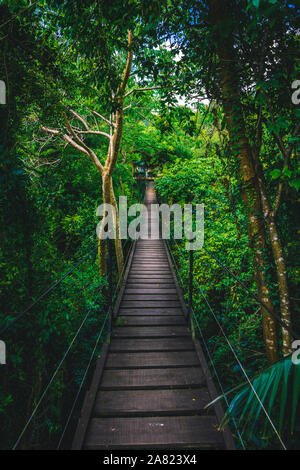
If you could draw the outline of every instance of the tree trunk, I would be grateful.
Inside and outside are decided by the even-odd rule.
[[[257,162],[258,177],[263,211],[265,222],[268,232],[273,254],[277,274],[280,303],[281,317],[284,324],[282,327],[282,351],[284,356],[288,355],[292,352],[291,345],[292,340],[290,331],[291,325],[290,303],[289,296],[287,273],[285,257],[276,223],[274,211],[273,211],[267,194],[262,170],[260,162]]]
[[[101,275],[107,274],[107,244],[103,238],[103,234],[105,226],[105,210],[103,216],[100,227],[98,241],[98,259],[99,271]],[[103,172],[102,177],[102,198],[103,204],[110,204],[110,178],[108,174]]]
[[[118,271],[121,276],[123,269],[124,261],[122,244],[120,238],[119,229],[120,231],[119,213],[117,204],[114,193],[112,179],[108,172],[104,172],[102,176],[102,194],[103,204],[110,204],[115,210],[115,216],[113,215],[113,232]],[[100,227],[99,233],[98,244],[98,258],[99,270],[101,274],[107,274],[107,244],[103,240],[103,234],[105,226],[105,218],[103,217]]]
[[[123,270],[124,262],[122,243],[120,239],[120,229],[119,212],[113,189],[112,178],[110,178],[110,202],[115,209],[115,214],[116,216],[114,220],[115,240],[115,248],[118,270],[120,276]]]
[[[246,134],[238,88],[237,72],[234,67],[235,61],[234,49],[230,32],[224,36],[224,31],[231,31],[229,25],[225,25],[221,31],[221,26],[226,20],[226,15],[230,10],[229,0],[210,0],[210,10],[212,23],[216,30],[216,39],[221,78],[221,87],[224,112],[228,127],[232,151],[239,161],[240,174],[242,179],[242,197],[248,212],[248,228],[249,242],[255,254],[255,274],[259,298],[272,312],[273,306],[265,276],[265,262],[263,254],[266,247],[266,241],[263,223],[259,189],[250,146]],[[267,357],[270,363],[278,361],[278,344],[276,323],[273,317],[266,309],[262,308],[263,332]]]

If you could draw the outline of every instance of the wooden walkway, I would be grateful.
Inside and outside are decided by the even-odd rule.
[[[193,341],[187,323],[187,311],[163,240],[140,240],[135,243],[134,250],[129,260],[124,282],[115,310],[116,320],[113,327],[110,344],[105,344],[99,358],[90,389],[86,396],[73,444],[73,449],[212,449],[235,449],[231,434],[227,427],[224,432],[218,430],[218,424],[224,413],[220,404],[208,411],[203,407],[216,396],[216,391],[198,341]],[[147,188],[145,202],[149,205],[157,200],[150,183]]]

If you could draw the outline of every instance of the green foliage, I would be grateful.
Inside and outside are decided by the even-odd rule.
[[[300,366],[292,363],[291,357],[288,357],[263,371],[251,380],[252,386],[248,385],[242,385],[243,389],[235,394],[226,413],[223,423],[224,426],[229,421],[230,417],[236,419],[239,429],[243,430],[243,434],[253,439],[263,439],[270,435],[270,418],[281,435],[293,434],[295,430],[296,417],[298,421],[299,411],[300,377]]]
[[[255,293],[256,289],[253,266],[253,253],[248,245],[246,212],[240,196],[240,185],[239,178],[230,156],[225,158],[224,147],[220,153],[220,139],[214,136],[214,146],[205,143],[205,134],[214,135],[210,128],[214,124],[209,120],[199,136],[190,141],[189,146],[192,158],[188,160],[180,159],[164,168],[155,185],[162,201],[183,204],[189,202],[204,204],[204,246],[211,252]],[[258,369],[264,370],[267,364],[264,355],[264,344],[261,328],[260,306],[229,276],[222,269],[206,252],[194,252],[194,272],[193,307],[218,374],[225,389],[231,389],[244,381],[244,377],[214,319],[198,288],[199,284],[206,298],[222,325],[229,340],[250,377],[256,375]],[[246,441],[247,447],[278,447],[278,442],[268,421],[257,420],[252,428],[253,418],[241,422],[241,428],[245,430],[243,437]],[[183,244],[173,241],[171,246],[184,287],[188,292],[189,270],[188,256]],[[276,279],[270,256],[270,251],[266,250],[265,255],[267,267],[266,275],[272,290],[274,302],[278,304],[276,297]],[[275,161],[274,154],[268,154],[268,140],[263,153],[266,162]],[[299,283],[296,265],[294,269],[290,268],[290,278]],[[279,426],[280,407],[274,405],[272,410]],[[280,366],[276,370],[279,386],[284,388]],[[284,434],[292,447],[294,439],[285,427]],[[266,375],[262,375],[260,384],[264,393],[267,384]],[[290,172],[279,172],[280,179],[289,178]],[[289,240],[293,237],[290,227],[285,233]],[[243,400],[237,410],[237,419],[241,414]],[[195,139],[202,141],[202,145],[198,150]],[[286,217],[280,224],[289,223]],[[270,176],[276,176],[276,172],[272,170]],[[243,418],[249,417],[247,410]],[[284,416],[291,416],[287,410]],[[292,201],[288,205],[294,207]]]
[[[203,203],[205,207],[205,245],[255,293],[256,289],[254,274],[254,253],[248,243],[247,212],[241,198],[242,183],[238,171],[236,134],[229,145],[226,120],[221,106],[220,63],[217,56],[215,30],[211,25],[208,2],[182,1],[112,1],[42,0],[37,2],[5,0],[0,4],[0,79],[6,81],[8,106],[0,106],[0,167],[1,199],[0,298],[2,309],[1,327],[7,325],[48,287],[62,276],[95,245],[95,250],[81,266],[44,300],[8,329],[3,338],[7,342],[8,363],[0,379],[0,418],[5,434],[1,439],[1,447],[10,448],[26,421],[87,311],[91,308],[91,315],[74,348],[54,382],[44,403],[22,442],[23,448],[54,448],[81,380],[105,312],[105,294],[95,300],[96,292],[107,280],[98,273],[95,244],[96,208],[101,202],[101,178],[89,160],[54,138],[45,137],[40,125],[63,128],[63,113],[72,108],[91,120],[91,109],[108,116],[117,110],[114,96],[119,85],[127,51],[127,30],[132,28],[134,36],[134,62],[128,88],[158,85],[160,90],[132,94],[127,99],[120,155],[113,176],[116,197],[126,194],[129,203],[140,201],[144,183],[131,178],[135,167],[145,168],[158,175],[155,185],[162,199],[171,203]],[[298,78],[299,68],[295,59],[300,40],[297,34],[299,10],[293,3],[266,0],[241,2],[231,2],[230,16],[220,22],[221,36],[231,35],[235,53],[239,99],[232,103],[236,133],[241,130],[240,117],[245,119],[245,132],[254,153],[258,151],[266,187],[271,203],[275,202],[279,184],[283,187],[277,222],[287,261],[294,325],[299,328],[299,198],[300,182],[298,122],[300,113],[291,100],[291,82]],[[265,371],[266,364],[260,312],[255,302],[203,250],[195,254],[194,310],[222,381],[228,390],[240,382],[242,376],[204,301],[197,290],[197,282],[220,320],[251,377],[259,370],[264,370],[255,380],[261,396],[285,431],[285,416],[291,416],[289,430],[298,431],[296,402],[299,392],[299,373],[285,361]],[[231,410],[235,414],[242,410],[242,420],[248,427],[252,415],[255,436],[264,435],[255,445],[274,445],[269,429],[263,434],[262,414],[246,388],[237,396]],[[279,311],[277,280],[268,239],[264,254],[266,264],[265,273],[275,307]],[[184,285],[188,286],[188,260],[183,245],[173,244],[172,250]],[[98,135],[85,140],[104,163],[108,144]],[[77,409],[66,441],[70,442],[78,414]],[[178,106],[178,96],[187,98],[187,106]],[[209,100],[209,106],[200,103],[204,98]],[[290,394],[293,376],[294,393]],[[108,129],[103,122],[100,130]]]

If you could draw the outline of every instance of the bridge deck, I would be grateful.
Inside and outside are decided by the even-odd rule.
[[[217,429],[222,412],[220,405],[207,411],[203,408],[216,394],[200,345],[192,340],[186,318],[186,309],[163,240],[140,240],[136,242],[135,250],[130,261],[118,310],[118,320],[113,327],[111,341],[99,359],[91,388],[87,395],[72,448],[99,449],[179,449],[192,448],[207,449],[234,448],[232,437],[229,430],[221,431]],[[155,193],[148,184],[145,203],[150,204],[155,202]]]

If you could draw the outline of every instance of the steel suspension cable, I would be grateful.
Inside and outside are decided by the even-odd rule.
[[[201,287],[196,279],[195,279],[197,286],[201,293],[206,303],[216,322],[226,341],[241,370],[243,373],[261,407],[265,414],[281,445],[284,450],[288,450],[282,439],[276,427],[266,409],[263,403],[259,397],[245,369],[234,349],[224,330],[222,325],[216,315],[208,301]],[[238,278],[235,279],[238,280]],[[196,319],[195,315],[194,316]]]
[[[129,250],[126,257],[124,264],[123,262],[123,267],[121,273],[120,273],[118,281],[115,289],[115,293],[113,298],[112,301],[113,301],[116,295],[117,290],[122,279],[122,277],[124,273],[131,250],[129,248]],[[129,240],[130,239],[127,239],[124,245],[123,249],[125,249],[126,246]]]
[[[99,248],[104,240],[102,240],[98,245],[91,250],[74,266],[65,274],[57,281],[56,281],[47,289],[34,301],[23,311],[14,318],[12,320],[9,324],[0,330],[0,334],[2,334],[13,324],[19,319],[22,317],[30,310],[41,300],[45,297],[55,288],[67,277],[75,271],[87,258],[92,252]]]
[[[44,398],[55,378],[63,363],[70,351],[73,345],[90,314],[93,308],[91,306],[81,323],[76,333],[73,337],[71,342],[63,355],[63,356],[55,370],[51,378],[40,397],[35,407],[26,423],[19,436],[12,448],[12,450],[15,450],[22,438],[29,425],[34,417],[42,402]],[[97,294],[94,300],[94,302],[96,301],[103,290],[104,286],[102,285]]]
[[[88,311],[77,331],[72,340],[70,344],[53,374],[47,386],[41,396],[37,404],[19,436],[17,440],[12,449],[15,450],[21,439],[24,434],[37,411],[44,397],[52,384],[54,379],[68,354],[72,347],[78,335],[85,323],[91,312],[92,306]],[[58,449],[60,446],[62,441],[70,420],[84,382],[97,347],[99,342],[105,325],[111,311],[112,307],[110,306],[105,318],[98,336],[87,367],[76,396],[71,410],[69,415],[62,435],[58,444]],[[95,302],[103,290],[105,285],[102,285],[99,291],[94,300]],[[126,262],[125,261],[121,275],[124,270]],[[126,246],[129,240],[125,242],[124,248]],[[127,261],[129,256],[130,251],[127,256],[126,261]],[[97,245],[100,246],[103,240]],[[117,285],[118,286],[120,281],[120,277]],[[91,250],[88,254],[89,254],[93,251]],[[115,292],[117,288],[116,286]]]
[[[73,413],[75,406],[77,402],[84,383],[92,361],[97,347],[99,342],[105,325],[112,309],[112,305],[108,311],[106,315],[100,331],[97,337],[95,345],[92,352],[86,369],[82,379],[71,409],[69,414],[64,428],[62,434],[58,443],[57,449],[60,449],[61,444]],[[112,302],[115,297],[116,293],[126,267],[127,263],[131,250],[129,250],[120,275],[115,289],[115,293],[113,297]],[[125,248],[129,240],[128,238],[124,245],[123,249]]]
[[[229,407],[229,403],[228,401],[224,390],[220,379],[212,358],[204,337],[197,318],[196,318],[194,310],[192,309],[193,316],[196,322],[197,327],[202,339],[205,348],[209,358],[221,391],[227,406],[228,407]],[[231,415],[231,419],[233,423],[235,428],[243,450],[246,450],[246,448],[240,432],[237,425],[235,418]],[[171,254],[176,271],[180,278],[181,283],[184,289],[184,286],[183,281],[178,269],[178,266],[171,250],[170,249],[169,245],[168,244],[169,249],[169,253]]]
[[[213,361],[213,359],[211,355],[207,345],[203,334],[201,329],[197,318],[193,309],[192,308],[193,317],[201,337],[208,356],[213,369],[221,391],[226,404],[229,409],[229,405],[230,405],[224,390],[220,379]],[[233,423],[239,439],[243,450],[246,450],[245,444],[241,434],[238,428],[236,420],[233,416],[230,415],[231,419]]]
[[[205,301],[224,337],[240,368],[244,375],[261,407],[279,440],[284,450],[288,450],[287,449],[278,431],[266,409],[263,403],[259,397],[246,371],[244,367],[234,349],[224,330],[222,325],[214,312],[207,299],[197,280],[196,279],[196,283]]]
[[[74,409],[77,402],[84,383],[92,362],[94,356],[103,331],[109,315],[111,309],[109,309],[106,315],[102,324],[102,326],[98,335],[88,363],[83,376],[78,390],[74,400],[69,414],[64,428],[59,441],[58,444],[57,449],[60,449],[60,447],[72,416],[73,414]]]
[[[262,301],[260,300],[258,296],[251,291],[229,268],[222,263],[219,259],[203,246],[202,249],[218,263],[222,268],[224,270],[234,279],[235,279],[240,286],[249,293],[251,297],[259,303],[281,326],[291,333],[294,338],[300,340],[300,335],[294,331],[292,327],[285,324],[285,322]],[[181,249],[176,239],[174,240],[179,249]]]
[[[237,276],[214,255],[208,250],[203,246],[202,249],[214,259],[222,268],[224,270],[239,283],[241,287],[247,291],[250,295],[253,298],[276,320],[287,330],[293,335],[294,339],[300,339],[300,335],[293,330],[293,328],[285,324],[285,322],[262,301],[260,300],[258,296],[251,291]]]

